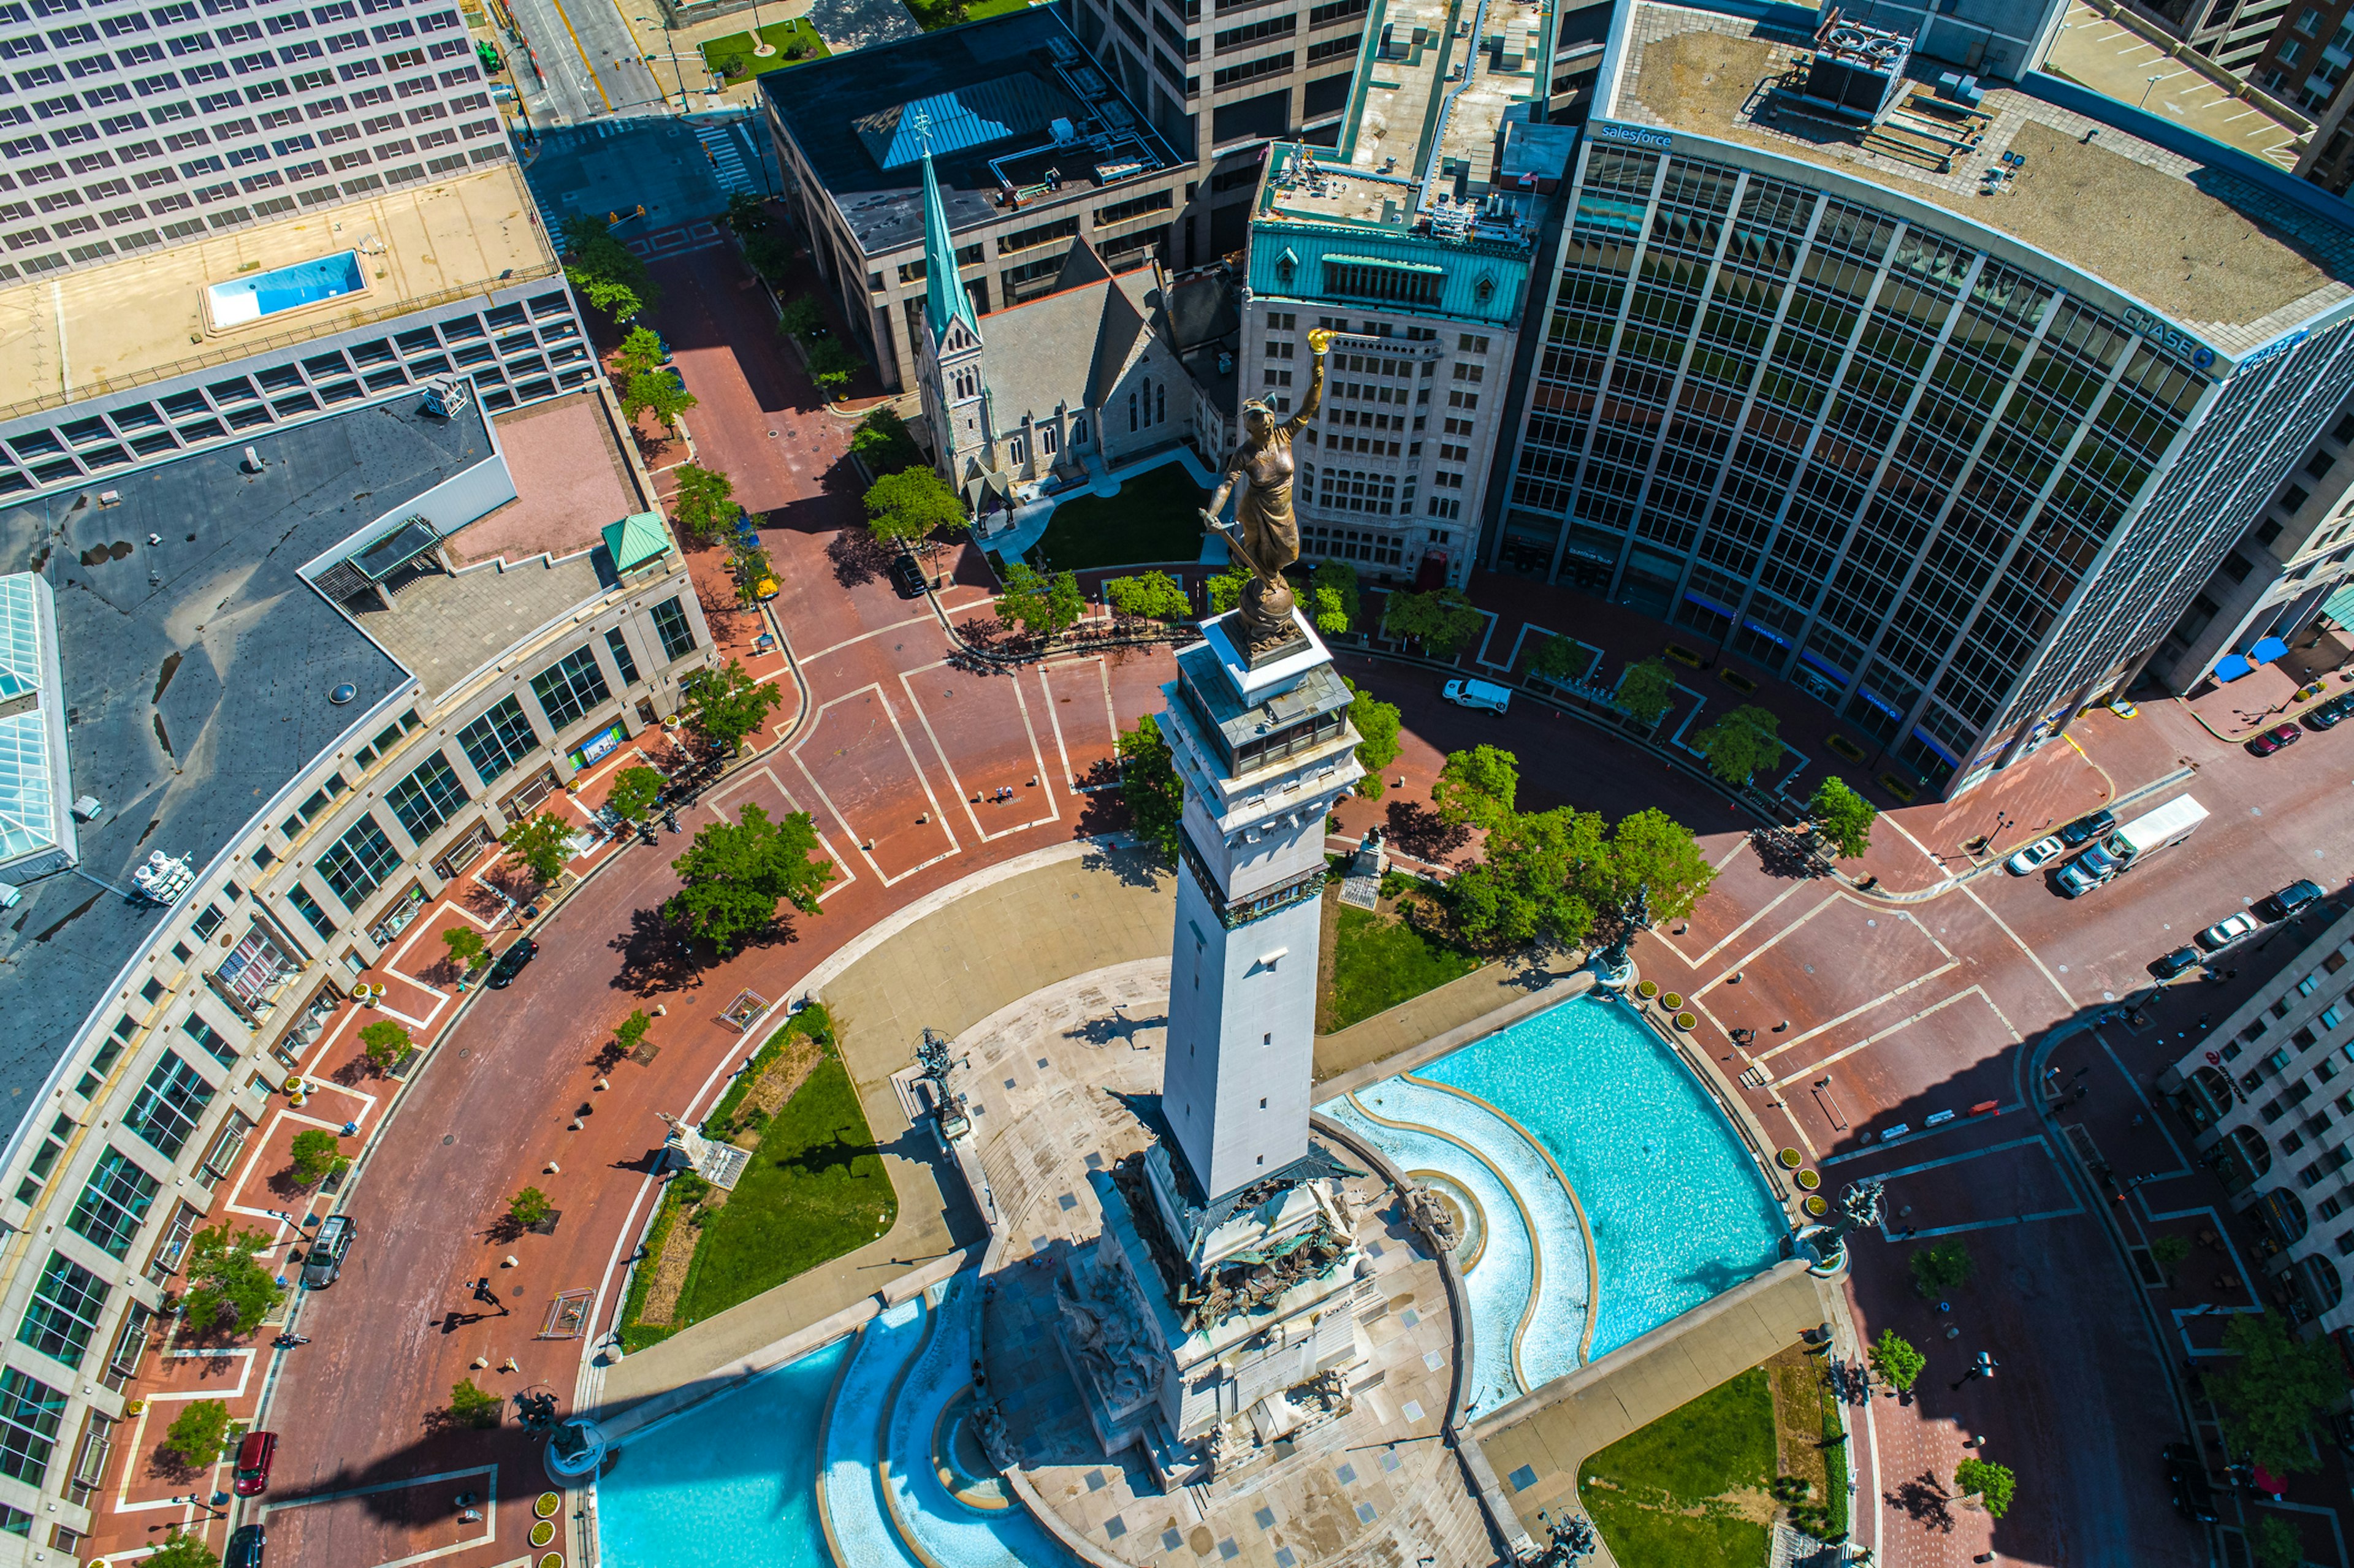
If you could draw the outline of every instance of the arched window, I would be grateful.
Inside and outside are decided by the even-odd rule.
[[[1129,399],[1129,421],[1131,433],[1139,429],[1138,395],[1132,392]]]
[[[1055,428],[1050,424],[1039,428],[1039,442],[1041,452],[1051,456],[1057,450],[1058,441]]]
[[[1074,447],[1084,447],[1087,440],[1087,422],[1083,417],[1073,420],[1071,440]]]
[[[1156,391],[1156,412],[1154,418],[1154,423],[1163,422],[1166,418],[1166,383]]]
[[[1143,422],[1148,425],[1154,423],[1153,409],[1153,386],[1149,376],[1142,378],[1141,385]]]
[[[1008,446],[1009,462],[1019,466],[1026,461],[1026,449],[1023,438],[1018,435],[1009,438]]]

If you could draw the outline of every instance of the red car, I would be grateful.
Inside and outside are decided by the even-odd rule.
[[[276,1434],[266,1431],[254,1431],[247,1434],[240,1443],[236,1458],[233,1487],[238,1497],[256,1497],[266,1490],[278,1439]]]
[[[2247,743],[2247,749],[2253,755],[2259,757],[2268,756],[2297,741],[2303,733],[2299,726],[2294,723],[2283,724],[2254,737]]]

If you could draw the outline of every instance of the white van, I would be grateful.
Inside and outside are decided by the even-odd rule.
[[[1446,683],[1441,691],[1445,699],[1458,705],[1501,715],[1507,712],[1511,694],[1509,689],[1494,683],[1475,680],[1458,679]]]

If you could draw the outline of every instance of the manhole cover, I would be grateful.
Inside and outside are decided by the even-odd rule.
[[[445,1135],[442,1143],[446,1146],[454,1144],[455,1140],[454,1135]]]

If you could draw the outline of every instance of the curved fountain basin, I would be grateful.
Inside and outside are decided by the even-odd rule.
[[[1623,1003],[1589,995],[1572,999],[1417,1069],[1417,1076],[1464,1090],[1508,1113],[1553,1157],[1582,1204],[1598,1253],[1600,1280],[1590,1359],[1598,1359],[1768,1267],[1777,1259],[1790,1226],[1735,1129],[1689,1066]]]
[[[815,1499],[819,1417],[852,1341],[843,1339],[631,1436],[597,1482],[599,1530],[604,1562],[636,1568],[704,1568],[714,1560],[714,1542],[726,1542],[725,1556],[781,1568],[832,1568]]]

